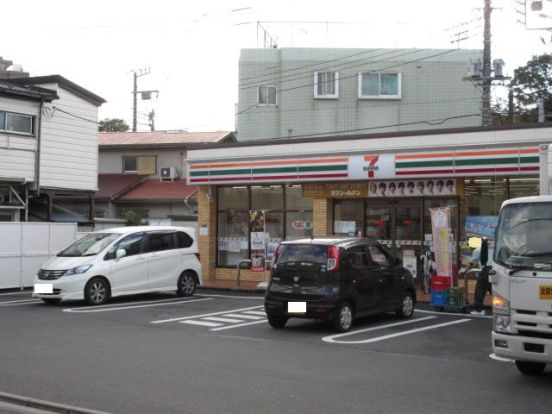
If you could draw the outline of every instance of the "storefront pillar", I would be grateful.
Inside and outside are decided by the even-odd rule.
[[[316,237],[320,236],[329,235],[333,233],[333,206],[332,199],[324,198],[314,198],[313,201],[313,235]]]
[[[200,187],[198,194],[198,244],[202,267],[203,280],[215,280],[216,253],[216,221],[217,217],[216,210],[217,203],[216,196],[216,189],[211,187]]]

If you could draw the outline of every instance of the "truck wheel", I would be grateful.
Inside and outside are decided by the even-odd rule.
[[[535,362],[525,361],[520,361],[516,360],[515,362],[518,369],[522,374],[527,375],[538,375],[542,373],[546,367],[546,363]]]

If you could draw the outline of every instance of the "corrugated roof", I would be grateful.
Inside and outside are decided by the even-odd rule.
[[[140,183],[145,177],[144,175],[130,174],[98,174],[98,191],[94,197],[97,200],[109,200],[117,198],[118,195],[130,190]]]
[[[99,96],[69,80],[60,75],[49,75],[47,76],[27,77],[14,79],[10,80],[21,85],[35,85],[55,83],[97,106],[99,106],[107,101]]]
[[[48,89],[37,87],[16,84],[12,82],[8,82],[0,79],[0,93],[17,96],[21,96],[48,102],[53,100],[58,99],[56,92]]]
[[[198,188],[198,186],[188,185],[185,180],[169,181],[161,181],[157,179],[149,179],[144,181],[129,191],[117,198],[117,201],[183,201],[187,198],[195,198]]]
[[[235,142],[236,140],[233,132],[226,131],[206,132],[158,131],[152,132],[103,132],[99,134],[99,144],[100,148],[117,148],[141,146],[180,146],[190,144],[214,143],[227,142]]]

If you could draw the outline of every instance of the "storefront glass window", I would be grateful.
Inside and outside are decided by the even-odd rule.
[[[255,186],[251,187],[251,209],[256,210],[283,210],[283,191],[281,185],[275,185],[273,186]]]
[[[223,187],[218,189],[218,210],[226,210],[230,209],[239,210],[249,210],[249,192],[247,187]]]
[[[356,200],[336,199],[334,203],[334,234],[339,235],[348,235],[352,236],[357,235],[358,232],[362,230],[364,221],[364,199]]]
[[[286,210],[305,211],[312,211],[313,202],[311,197],[303,197],[302,193],[302,189],[300,185],[291,185],[285,187],[286,195]]]
[[[492,216],[497,215],[501,205],[508,197],[507,179],[503,177],[490,177],[488,178],[470,178],[464,180],[464,191],[467,207],[467,215],[484,216]]]
[[[297,185],[290,186],[273,185],[269,186],[235,187],[222,187],[218,189],[219,204],[218,205],[217,266],[236,266],[241,259],[250,259],[250,210],[265,210],[265,229],[269,250],[286,238],[293,239],[307,237],[312,226],[312,198],[303,197],[301,186]],[[284,188],[287,199],[284,207]]]
[[[533,176],[529,177],[521,177],[509,178],[509,198],[513,198],[529,196],[534,196],[539,194],[539,180],[538,176]]]
[[[301,212],[286,212],[286,240],[291,240],[303,238],[310,237],[312,226],[312,211],[305,211]]]
[[[370,202],[366,209],[366,236],[374,238],[378,240],[392,240],[392,207],[389,205],[372,205]]]
[[[231,211],[219,211],[218,216],[218,235],[217,239],[218,265],[223,266],[236,266],[240,260],[249,258],[249,246],[248,242],[249,232],[249,211]]]

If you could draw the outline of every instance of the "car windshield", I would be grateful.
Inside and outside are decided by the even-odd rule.
[[[58,253],[57,257],[67,257],[90,256],[100,253],[103,249],[120,236],[120,234],[106,233],[95,233],[93,234],[88,234],[75,242],[65,249]]]
[[[277,263],[281,264],[289,262],[308,262],[313,263],[326,264],[327,260],[327,253],[328,247],[324,245],[298,244],[290,244],[288,245],[282,245],[281,251],[278,258]]]
[[[550,244],[550,236],[552,232],[552,203],[525,203],[508,205],[501,211],[496,235],[495,262],[511,268],[552,270],[552,248]]]

